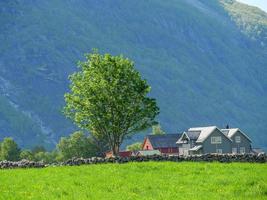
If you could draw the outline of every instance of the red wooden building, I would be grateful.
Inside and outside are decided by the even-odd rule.
[[[166,155],[174,154],[174,155],[179,153],[178,149],[178,145],[176,143],[181,136],[181,134],[164,134],[162,135],[148,135],[145,139],[142,146],[142,150],[158,150],[163,154],[168,154]]]

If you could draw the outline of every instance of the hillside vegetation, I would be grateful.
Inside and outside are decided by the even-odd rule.
[[[96,165],[75,167],[51,167],[43,169],[0,170],[0,179],[1,185],[0,190],[1,194],[0,199],[102,199],[143,199],[147,200],[162,199],[252,199],[267,199],[267,166],[263,164],[233,163],[229,164],[209,163],[160,163],[151,162],[147,163],[131,163],[119,165],[115,164]]]
[[[68,89],[68,75],[74,71],[77,61],[83,58],[83,54],[97,47],[101,53],[108,52],[115,55],[123,54],[136,62],[136,67],[152,87],[152,96],[157,99],[161,111],[159,120],[165,132],[180,132],[190,127],[196,126],[215,125],[221,127],[228,123],[232,127],[239,127],[251,137],[255,146],[267,148],[266,126],[267,122],[267,81],[266,14],[258,9],[252,8],[231,0],[220,1],[192,0],[170,0],[166,1],[158,0],[137,1],[125,0],[83,0],[79,1],[67,0],[63,1],[55,0],[38,1],[30,0],[1,0],[0,6],[0,139],[6,136],[12,136],[23,147],[30,147],[39,144],[44,144],[48,147],[52,147],[58,140],[60,136],[69,134],[76,128],[64,118],[61,111],[64,104],[63,95]]]

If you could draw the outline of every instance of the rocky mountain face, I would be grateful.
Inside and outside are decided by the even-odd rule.
[[[64,102],[63,94],[68,90],[68,77],[76,68],[77,61],[84,59],[84,53],[90,52],[92,48],[98,48],[101,53],[123,54],[134,60],[137,68],[148,81],[152,88],[151,96],[157,99],[161,110],[159,120],[165,132],[180,132],[190,127],[198,126],[215,125],[222,127],[229,123],[231,127],[239,127],[251,137],[255,146],[267,148],[267,14],[259,9],[229,0],[208,1],[204,0],[169,0],[165,1],[157,0],[138,1],[124,0],[82,0],[78,1],[70,0],[48,0],[44,1],[30,0],[1,0],[0,6],[0,141],[3,137],[11,136],[23,147],[29,147],[39,144],[52,148],[61,136],[69,134],[76,129],[61,113]]]

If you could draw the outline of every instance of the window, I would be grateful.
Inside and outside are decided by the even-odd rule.
[[[235,139],[235,140],[236,143],[240,143],[241,141],[241,137],[240,136],[236,136]]]
[[[218,137],[211,137],[211,144],[221,144],[222,142],[221,136],[216,136]]]
[[[216,153],[222,154],[222,149],[216,149]]]
[[[240,153],[243,154],[245,153],[245,147],[240,147]]]
[[[232,148],[232,153],[235,154],[237,153],[237,148]]]

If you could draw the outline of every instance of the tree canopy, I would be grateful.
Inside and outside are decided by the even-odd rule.
[[[127,146],[126,149],[129,151],[135,151],[142,150],[142,143],[141,142],[137,142],[132,144]]]
[[[78,63],[80,70],[70,76],[70,92],[65,94],[66,105],[64,111],[65,115],[75,122],[76,125],[89,131],[97,138],[105,138],[108,142],[110,148],[114,155],[118,155],[120,145],[126,137],[149,127],[155,123],[155,117],[159,112],[159,108],[157,107],[156,100],[147,96],[151,89],[146,80],[142,79],[140,74],[134,67],[134,63],[130,60],[121,56],[113,56],[109,54],[102,55],[96,52],[86,55],[86,61]]]
[[[162,130],[162,129],[160,125],[161,124],[155,124],[157,125],[153,125],[152,128],[152,133],[155,135],[162,135],[166,133]]]
[[[85,158],[95,156],[96,152],[96,146],[92,139],[92,138],[86,136],[83,132],[79,131],[75,132],[68,137],[62,137],[60,141],[57,146],[58,149],[62,155],[62,159],[64,160],[69,159],[73,157],[83,157]]]
[[[8,138],[4,138],[3,143],[2,141],[0,148],[1,146],[1,153],[0,158],[3,160],[15,161],[19,160],[20,156],[20,150],[18,146],[15,141],[11,138],[7,137]]]

